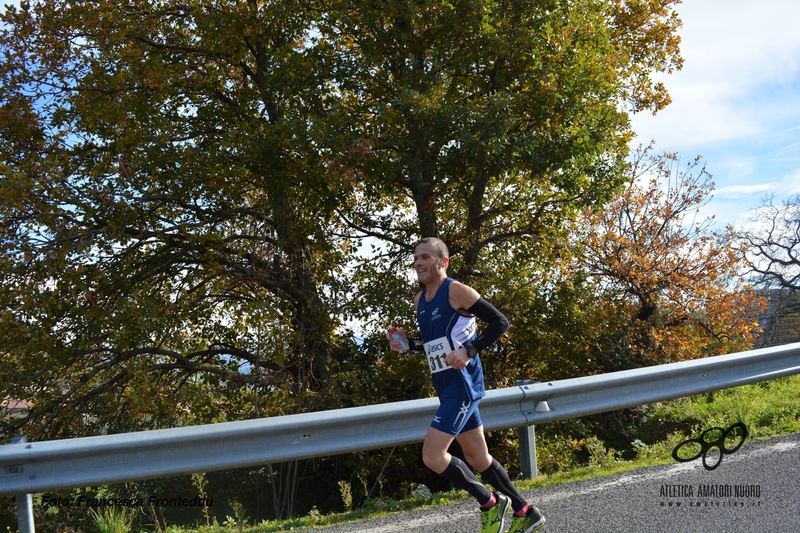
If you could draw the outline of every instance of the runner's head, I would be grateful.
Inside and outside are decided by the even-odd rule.
[[[433,237],[427,237],[420,240],[415,247],[415,249],[421,245],[426,244],[432,245],[437,254],[438,259],[449,258],[449,251],[447,245],[440,239]]]
[[[430,284],[439,283],[447,277],[446,269],[449,264],[449,252],[444,242],[437,238],[424,238],[418,242],[415,247],[413,267],[417,274],[419,283]]]

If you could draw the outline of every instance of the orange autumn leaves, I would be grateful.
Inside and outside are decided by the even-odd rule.
[[[617,325],[616,342],[638,353],[629,355],[653,362],[671,362],[747,349],[757,328],[753,313],[761,304],[753,292],[748,290],[741,275],[743,268],[733,246],[735,235],[731,227],[715,232],[711,226],[713,219],[702,216],[699,212],[713,190],[711,177],[697,159],[682,167],[676,155],[653,156],[646,148],[637,152],[632,163],[629,187],[601,211],[584,210],[577,224],[580,252],[574,259],[576,267],[582,269],[594,282],[611,323]]]

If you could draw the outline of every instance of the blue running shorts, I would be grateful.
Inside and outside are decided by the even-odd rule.
[[[457,436],[463,432],[478,428],[482,425],[482,420],[478,408],[481,399],[473,400],[474,401],[448,398],[440,398],[440,405],[430,425],[434,429]]]

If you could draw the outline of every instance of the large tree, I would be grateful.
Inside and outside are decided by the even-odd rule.
[[[681,66],[673,1],[557,0],[529,2],[293,1],[170,2],[125,0],[114,2],[38,2],[9,9],[3,17],[0,116],[2,167],[2,386],[4,393],[36,403],[30,417],[3,426],[9,433],[25,425],[34,438],[175,424],[189,410],[214,419],[331,406],[348,401],[369,401],[403,367],[365,353],[373,344],[366,339],[358,356],[341,323],[347,318],[409,317],[408,295],[414,285],[396,275],[405,251],[418,236],[439,235],[453,245],[455,272],[485,289],[507,286],[517,269],[545,269],[558,250],[564,221],[584,207],[603,205],[624,182],[623,162],[629,137],[627,112],[662,109],[669,97],[649,76]],[[353,245],[366,236],[378,247],[373,255],[356,264]],[[376,261],[384,251],[394,261]]]
[[[670,101],[665,88],[651,79],[653,72],[669,72],[681,66],[676,32],[680,22],[670,2],[609,1],[453,2],[371,2],[340,0],[320,24],[321,35],[332,44],[339,94],[330,125],[332,154],[338,170],[361,180],[364,197],[351,197],[346,218],[352,235],[378,245],[370,260],[355,266],[356,293],[365,306],[353,310],[359,320],[370,321],[375,317],[398,318],[408,328],[415,328],[410,300],[417,287],[407,276],[413,242],[421,236],[440,236],[452,250],[451,275],[471,284],[505,311],[514,325],[508,339],[535,326],[519,308],[505,303],[538,300],[552,263],[558,263],[565,240],[565,223],[584,207],[601,207],[624,185],[630,112],[657,112]],[[509,364],[520,359],[486,358],[488,384],[500,386],[531,375],[532,370]]]
[[[345,192],[323,168],[313,140],[313,117],[327,91],[318,73],[315,49],[306,45],[314,14],[299,2],[158,2],[133,0],[120,2],[43,2],[7,12],[1,46],[6,58],[1,71],[3,269],[3,389],[7,394],[35,400],[29,431],[37,437],[138,427],[144,413],[170,412],[166,418],[146,416],[148,424],[173,424],[180,409],[195,402],[182,393],[184,383],[207,379],[215,390],[249,385],[296,396],[327,389],[335,350],[335,311],[322,289],[333,293],[335,285],[327,282],[342,254],[328,234],[337,196]],[[97,428],[78,430],[80,413],[92,413]],[[12,421],[10,430],[28,420]]]
[[[664,87],[649,78],[654,71],[670,71],[681,66],[676,32],[679,22],[670,2],[571,0],[528,1],[382,2],[336,1],[319,29],[333,45],[340,90],[337,163],[363,180],[368,198],[383,199],[380,204],[365,202],[351,211],[351,224],[365,235],[404,245],[407,251],[415,236],[439,236],[450,244],[461,279],[469,280],[489,247],[500,248],[541,239],[580,207],[603,205],[624,182],[623,169],[630,134],[627,112],[645,110],[656,112],[670,101]]]

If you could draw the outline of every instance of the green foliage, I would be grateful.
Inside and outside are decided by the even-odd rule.
[[[352,485],[347,481],[343,480],[338,482],[340,493],[344,507],[345,513],[351,510],[353,506]]]
[[[571,468],[577,465],[577,460],[576,453],[584,447],[584,441],[557,435],[542,442],[537,442],[537,462],[539,470],[542,474],[550,475],[562,470]]]
[[[198,497],[203,499],[204,502],[203,507],[203,514],[205,521],[205,525],[210,525],[210,519],[209,508],[206,502],[208,495],[205,489],[208,483],[205,473],[195,473],[191,475],[192,485],[196,488]]]
[[[589,467],[605,468],[613,464],[617,459],[617,452],[612,448],[607,449],[602,441],[600,441],[595,435],[585,439],[585,446],[589,454]]]
[[[104,507],[99,509],[92,508],[88,510],[93,520],[98,533],[130,533],[133,520],[130,512],[125,507]]]
[[[176,11],[157,3],[133,1],[123,9],[116,3],[81,4],[49,2],[8,12],[1,45],[21,60],[4,64],[1,103],[9,121],[26,109],[25,121],[8,132],[0,149],[4,160],[2,190],[13,194],[3,206],[4,302],[9,394],[35,400],[33,416],[16,423],[38,439],[179,425],[186,409],[204,422],[253,416],[245,387],[296,395],[293,410],[323,405],[332,364],[334,320],[320,290],[336,264],[342,262],[342,251],[330,237],[334,192],[309,141],[302,116],[315,103],[308,98],[302,112],[290,103],[314,84],[312,52],[301,45],[313,19],[309,13],[288,4],[281,10],[233,2],[219,10],[187,5]],[[201,398],[209,387],[217,392],[207,413]],[[26,128],[37,131],[38,145],[25,144]],[[52,386],[33,389],[31,376]]]
[[[237,500],[229,502],[235,516],[226,516],[226,520],[222,524],[231,527],[235,527],[239,533],[242,533],[248,524],[249,520],[243,505]]]
[[[413,489],[412,494],[413,498],[420,503],[428,503],[432,500],[433,496],[427,486],[423,484],[419,484]]]
[[[800,410],[794,400],[800,381],[797,376],[793,376],[736,388],[720,391],[710,394],[677,401],[661,411],[660,418],[667,420],[671,419],[696,420],[696,426],[692,430],[713,425],[726,427],[737,422],[743,422],[748,428],[751,439],[762,439],[800,431]]]

